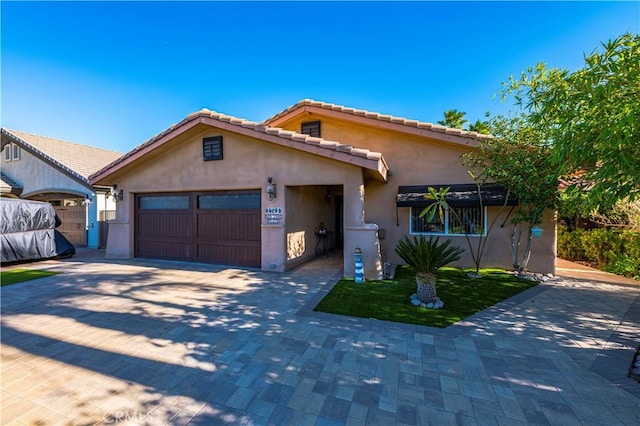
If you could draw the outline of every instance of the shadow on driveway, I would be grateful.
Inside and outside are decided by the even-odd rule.
[[[624,336],[623,347],[638,338],[638,317],[629,313],[639,300],[633,289],[568,280],[540,286],[444,330],[313,313],[312,307],[340,276],[341,259],[324,258],[285,274],[186,263],[137,260],[117,262],[87,256],[60,262],[46,262],[40,266],[57,270],[63,274],[8,287],[2,291],[2,423],[83,424],[130,422],[142,424],[443,424],[478,423],[485,420],[497,423],[577,423],[636,424],[640,421],[640,404],[618,373],[626,370],[612,336]],[[603,376],[602,365],[611,377]]]

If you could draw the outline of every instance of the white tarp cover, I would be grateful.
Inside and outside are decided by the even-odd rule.
[[[55,227],[60,224],[52,204],[28,200],[4,198],[0,198],[0,225],[1,237],[0,242],[1,262],[11,262],[58,257],[62,255],[68,256],[75,254],[75,248],[62,235],[55,231]]]

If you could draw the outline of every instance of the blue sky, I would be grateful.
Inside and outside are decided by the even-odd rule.
[[[583,53],[590,53],[602,43],[627,31],[640,33],[640,2],[305,2],[301,2],[1,2],[1,126],[125,152],[203,107],[259,122],[304,98],[308,98],[431,122],[440,120],[445,109],[455,108],[465,111],[470,122],[483,117],[484,112],[503,113],[514,108],[493,97],[505,80],[542,60],[552,67],[575,69],[583,66]]]

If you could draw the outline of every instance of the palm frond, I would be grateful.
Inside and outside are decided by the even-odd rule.
[[[458,260],[465,249],[454,246],[450,246],[451,240],[440,242],[439,238],[435,238],[431,235],[428,239],[421,235],[418,237],[410,238],[407,236],[397,244],[395,251],[405,262],[409,266],[417,273],[424,273],[433,274],[441,267]]]

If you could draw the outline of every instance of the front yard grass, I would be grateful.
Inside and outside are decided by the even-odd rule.
[[[54,275],[59,273],[57,272],[42,270],[14,269],[13,270],[3,271],[0,272],[0,285],[3,286],[44,277]]]
[[[438,278],[436,288],[438,296],[445,304],[442,309],[432,309],[417,307],[411,304],[410,296],[416,292],[415,274],[405,266],[398,267],[394,280],[368,281],[362,284],[356,284],[353,279],[341,279],[314,310],[324,312],[342,315],[445,328],[463,319],[536,285],[537,282],[519,278],[500,269],[481,269],[481,278],[475,279],[467,277],[467,270],[443,266],[437,273]]]

